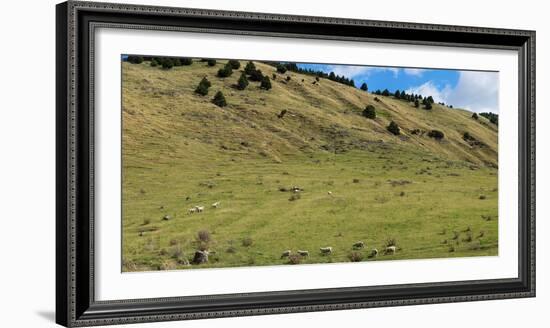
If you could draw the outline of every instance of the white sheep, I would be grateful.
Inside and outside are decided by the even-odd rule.
[[[331,196],[333,195],[331,191],[328,191],[328,195]]]
[[[196,211],[199,213],[203,212],[204,208],[204,206],[195,206]]]
[[[396,246],[387,246],[385,250],[385,254],[395,254],[397,249],[396,250]]]
[[[354,242],[353,247],[355,249],[363,249],[365,246],[364,242],[360,241],[359,241],[355,243]]]
[[[291,250],[287,250],[283,252],[281,256],[281,259],[287,257],[289,257],[291,254],[292,253]]]
[[[298,250],[297,253],[301,256],[309,256],[309,252],[306,250]]]
[[[332,247],[328,246],[330,247],[322,247],[320,248],[320,252],[324,255],[331,254],[332,252]]]
[[[213,203],[211,206],[214,208],[218,208],[220,204],[219,200],[218,202]]]
[[[189,214],[192,214],[196,212],[196,208],[191,208],[188,210]]]
[[[370,253],[369,256],[369,258],[372,258],[377,256],[379,252],[378,251],[375,247]]]

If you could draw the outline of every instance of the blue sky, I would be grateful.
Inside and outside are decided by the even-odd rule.
[[[435,69],[403,68],[372,66],[331,65],[319,64],[298,64],[299,67],[308,69],[319,70],[329,73],[333,71],[336,75],[343,75],[354,80],[358,88],[364,81],[368,85],[369,91],[373,92],[378,89],[382,90],[386,88],[391,91],[404,90],[408,93],[422,94],[424,96],[432,96],[438,102],[443,102],[458,108],[463,108],[477,112],[499,112],[498,99],[498,72],[470,71]]]

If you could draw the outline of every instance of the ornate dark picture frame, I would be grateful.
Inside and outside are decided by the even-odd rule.
[[[57,5],[57,57],[56,62],[57,134],[56,205],[57,209],[56,322],[65,326],[83,326],[222,317],[360,308],[527,297],[535,297],[535,32],[531,31],[331,18],[219,11],[70,1]],[[519,56],[519,213],[518,221],[519,231],[519,277],[514,279],[463,281],[401,285],[306,290],[149,299],[134,299],[111,301],[96,301],[94,294],[94,144],[93,127],[94,119],[93,86],[93,44],[94,32],[98,26],[123,28],[191,31],[254,35],[395,43],[417,45],[430,45],[515,50]]]

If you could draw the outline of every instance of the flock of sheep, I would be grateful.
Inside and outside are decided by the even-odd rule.
[[[201,205],[197,205],[189,209],[188,214],[201,213],[204,211],[205,207]],[[334,249],[330,246],[326,246],[319,249],[321,255],[331,255]],[[384,254],[387,255],[396,253],[397,249],[395,245],[390,245],[385,247]],[[358,241],[351,246],[355,250],[365,249],[366,245],[363,241]],[[297,250],[296,254],[302,257],[306,257],[310,255],[308,250]],[[372,258],[378,256],[379,252],[377,248],[373,248],[367,257]],[[293,253],[292,250],[285,250],[281,255],[281,259],[290,257]],[[222,203],[218,201],[210,205],[212,208],[217,209]],[[297,187],[290,188],[293,192],[297,192],[301,191],[301,188]],[[331,190],[327,194],[332,195]]]
[[[333,253],[333,249],[330,245],[326,247],[321,247],[319,250],[322,255],[329,255]],[[395,254],[397,250],[397,247],[393,245],[389,246],[386,246],[385,251],[384,249],[384,254],[388,255],[389,254]],[[353,249],[357,250],[365,248],[365,242],[359,241],[352,245]],[[289,257],[293,254],[291,250],[286,250],[281,254],[281,259]],[[373,258],[377,256],[380,252],[375,248],[369,253],[369,258]],[[309,256],[309,251],[305,250],[297,250],[297,254],[301,256]]]
[[[200,213],[204,211],[205,207],[203,206],[195,206],[191,208],[188,211],[189,214],[198,213]],[[214,208],[218,208],[219,207],[221,203],[219,202],[220,201],[216,202],[211,205],[213,209]]]

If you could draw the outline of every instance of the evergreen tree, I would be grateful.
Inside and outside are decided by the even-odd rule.
[[[393,121],[392,120],[388,126],[387,125],[387,130],[391,133],[395,135],[399,135],[400,133],[400,129],[398,125]]]
[[[432,108],[432,102],[428,101],[426,101],[425,104],[425,109],[427,110],[431,110]]]
[[[253,62],[249,61],[245,67],[244,71],[247,75],[251,75],[255,70],[256,72],[256,68]]]
[[[206,79],[208,78],[204,77],[203,78],[200,82],[195,90],[195,93],[199,94],[204,96],[208,94],[208,89],[210,88],[211,84],[211,82]]]
[[[251,81],[255,81],[257,82],[262,81],[263,77],[261,70],[257,69],[253,71],[250,74],[250,79]]]
[[[219,107],[223,107],[227,106],[227,103],[225,98],[222,92],[220,91],[218,91],[215,95],[212,101],[213,103]]]
[[[267,90],[271,89],[272,87],[270,79],[268,76],[264,76],[262,79],[260,86],[260,88]]]
[[[276,65],[277,72],[278,72],[282,74],[286,73],[287,69],[286,66],[280,63]]]
[[[174,66],[173,62],[171,58],[163,58],[161,63],[162,67],[162,68],[166,69],[170,69]]]
[[[151,67],[157,67],[159,64],[158,60],[156,58],[152,58],[150,64]]]
[[[141,64],[144,60],[145,59],[141,56],[128,56],[127,60],[129,63],[136,64]]]
[[[228,63],[231,67],[233,69],[239,69],[240,67],[240,62],[237,60],[229,60]]]
[[[192,59],[193,58],[183,57],[179,59],[181,63],[181,65],[187,66],[192,65],[193,62]]]
[[[382,95],[385,96],[390,96],[390,93],[388,89],[384,89],[382,92]]]
[[[376,114],[375,107],[372,105],[368,105],[363,111],[362,113],[364,117],[371,119],[375,119],[376,118]]]
[[[418,99],[417,98],[414,102],[414,106],[417,108],[419,108],[420,104]]]
[[[368,87],[366,83],[362,83],[361,87],[359,88],[364,91],[368,91]]]
[[[237,88],[240,90],[244,90],[249,84],[249,82],[245,73],[243,72],[240,77],[238,81]]]
[[[396,99],[400,99],[401,98],[401,94],[399,89],[395,91],[394,96]]]
[[[218,76],[224,78],[224,77],[228,77],[233,74],[232,67],[228,62],[223,68],[219,69],[217,74]]]
[[[211,66],[215,66],[217,62],[215,59],[208,59],[207,61],[207,65],[213,67]]]

